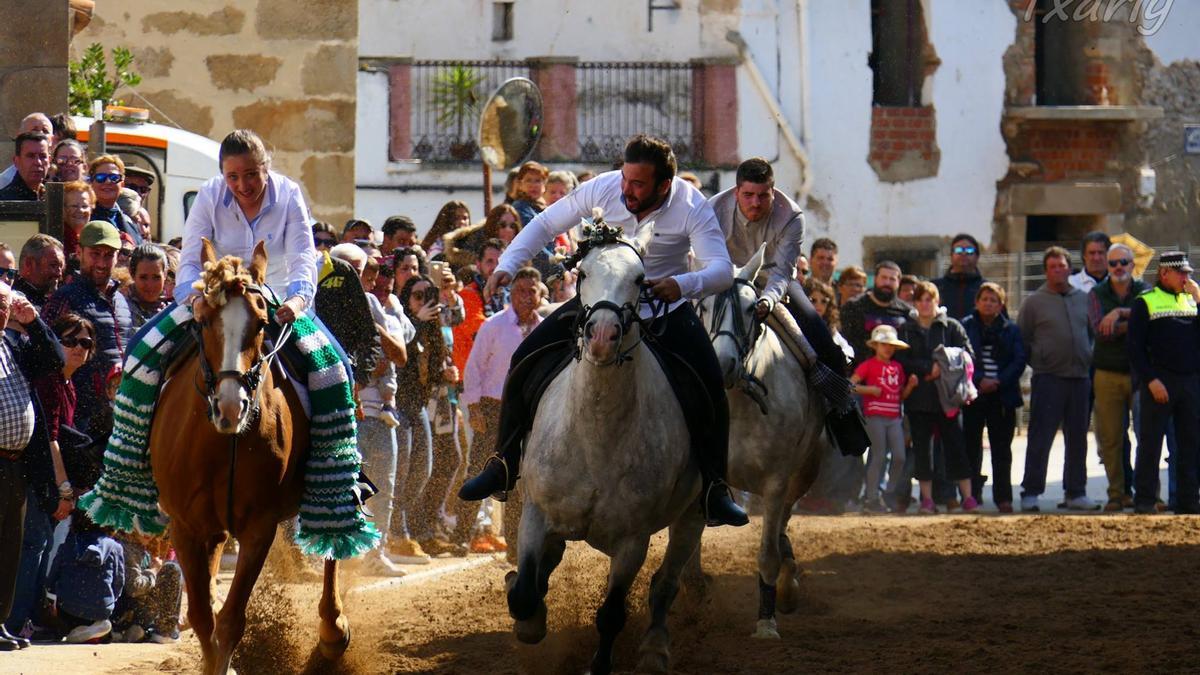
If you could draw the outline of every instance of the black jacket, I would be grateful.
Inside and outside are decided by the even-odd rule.
[[[977,293],[985,280],[977,271],[968,274],[962,273],[954,273],[947,270],[945,276],[932,280],[938,289],[941,303],[946,309],[949,317],[960,321],[972,313]]]
[[[998,316],[990,326],[984,324],[977,311],[973,312],[961,322],[971,343],[976,360],[973,380],[977,386],[984,375],[982,360],[985,345],[991,344],[993,348],[992,355],[997,364],[1000,386],[998,392],[1004,405],[1009,408],[1018,408],[1024,404],[1020,389],[1020,379],[1027,365],[1027,356],[1019,328],[1014,321],[1003,315]]]
[[[907,411],[943,413],[935,382],[924,379],[931,371],[934,364],[933,351],[938,346],[966,348],[974,360],[975,356],[962,324],[944,314],[944,308],[940,308],[938,314],[928,329],[921,326],[914,311],[910,317],[899,329],[899,338],[909,345],[908,349],[897,350],[896,357],[903,367],[906,375],[917,375],[918,384],[904,404]]]
[[[358,275],[349,263],[325,254],[314,300],[316,314],[330,331],[346,353],[353,366],[355,382],[361,386],[366,384],[382,356],[382,348],[373,317]]]

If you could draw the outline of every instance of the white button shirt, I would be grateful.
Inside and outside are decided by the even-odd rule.
[[[622,174],[619,170],[604,173],[586,182],[539,214],[522,229],[501,256],[498,269],[513,275],[522,263],[529,260],[556,236],[578,225],[582,217],[591,218],[593,207],[602,207],[604,218],[609,224],[622,226],[627,237],[633,238],[641,225],[654,221],[654,236],[644,256],[645,274],[648,279],[673,278],[679,285],[683,298],[698,299],[727,289],[733,282],[733,270],[723,234],[714,212],[701,192],[676,176],[665,203],[641,221],[626,208],[621,191]],[[688,250],[694,251],[698,271],[688,272]],[[671,311],[680,304],[681,300],[670,306]]]
[[[218,258],[228,255],[241,257],[248,265],[257,241],[264,241],[268,259],[266,283],[282,300],[295,296],[302,298],[307,308],[311,307],[316,287],[316,253],[309,223],[309,215],[300,186],[289,178],[274,172],[269,172],[262,210],[252,221],[247,221],[232,192],[228,189],[222,176],[213,177],[204,184],[196,197],[185,224],[181,258],[174,295],[177,302],[184,304],[185,299],[197,292],[192,287],[202,272],[201,251],[201,236],[212,241]]]
[[[518,323],[516,313],[509,307],[487,319],[481,326],[477,333],[465,367],[462,400],[469,405],[477,403],[484,397],[497,399],[501,398],[511,359],[527,333],[523,333]],[[534,312],[531,330],[541,323],[542,317]]]

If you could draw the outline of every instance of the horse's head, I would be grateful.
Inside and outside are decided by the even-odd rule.
[[[265,278],[267,258],[263,242],[257,243],[249,267],[244,267],[241,258],[227,256],[218,260],[211,242],[205,238],[202,243],[203,273],[194,288],[202,293],[203,302],[194,304],[194,318],[198,327],[201,367],[205,382],[209,417],[219,433],[236,434],[243,431],[251,418],[252,402],[262,368],[263,331],[269,320],[267,303],[260,289]]]
[[[735,270],[734,282],[729,289],[705,298],[700,304],[699,315],[709,333],[722,370],[726,387],[731,389],[741,375],[744,361],[753,346],[757,327],[755,320],[755,307],[758,297],[753,281],[762,267],[766,244],[764,243],[744,266]]]
[[[597,217],[598,223],[585,231],[586,240],[581,246],[582,256],[578,264],[579,277],[577,287],[583,313],[580,320],[581,330],[575,339],[584,341],[582,355],[595,365],[607,365],[618,361],[620,345],[637,317],[640,294],[645,277],[642,257],[653,236],[653,222],[642,226],[633,240],[624,239],[619,228],[610,227]]]

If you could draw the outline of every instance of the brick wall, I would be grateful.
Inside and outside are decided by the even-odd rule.
[[[872,119],[869,162],[881,179],[888,182],[897,182],[935,176],[940,162],[940,153],[936,140],[936,117],[933,107],[889,107],[877,106],[872,108]]]
[[[1051,182],[1071,179],[1111,175],[1120,165],[1119,157],[1121,128],[1119,123],[1098,123],[1080,124],[1074,122],[1028,124],[1009,150],[1013,161],[1037,163],[1041,170],[1029,178]]]

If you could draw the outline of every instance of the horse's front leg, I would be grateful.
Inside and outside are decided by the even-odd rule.
[[[591,663],[591,672],[595,675],[606,675],[612,671],[612,653],[616,638],[625,625],[626,619],[626,602],[628,593],[645,560],[649,541],[647,537],[636,536],[622,542],[611,559],[608,590],[605,600],[596,613],[596,626],[600,636],[600,641]]]
[[[759,609],[756,630],[751,636],[756,638],[779,639],[776,617],[776,581],[779,575],[781,563],[780,536],[784,513],[788,507],[784,498],[785,486],[776,482],[771,482],[764,491],[763,500],[764,507],[758,564]]]
[[[701,538],[705,525],[702,511],[697,503],[686,510],[670,529],[668,546],[661,565],[654,575],[650,587],[649,601],[651,613],[651,622],[639,649],[640,654],[637,672],[665,673],[669,671],[670,655],[670,642],[667,621],[670,608],[678,592],[681,576],[690,560],[698,558]]]
[[[275,536],[276,523],[268,518],[263,517],[260,522],[254,522],[247,525],[242,535],[238,537],[239,553],[236,570],[224,604],[217,617],[217,625],[214,633],[216,654],[214,674],[222,675],[228,672],[234,650],[244,634],[246,619],[246,610],[252,590],[260,574]]]
[[[187,620],[200,642],[205,674],[210,672],[214,666],[213,632],[214,620],[212,605],[215,570],[219,560],[220,542],[195,535],[177,524],[172,528],[171,539],[183,573],[188,600]]]
[[[518,561],[518,571],[506,574],[507,596],[510,616],[514,619],[514,631],[519,640],[528,644],[536,644],[544,638],[546,633],[546,608],[542,588],[548,584],[549,569],[541,571],[546,546],[547,530],[545,516],[531,500],[524,503],[520,525]]]
[[[343,613],[338,576],[339,564],[337,560],[327,559],[324,564],[324,575],[322,596],[318,609],[321,620],[319,630],[319,647],[322,654],[326,659],[335,660],[341,657],[348,648],[350,640],[350,631],[348,619]]]

